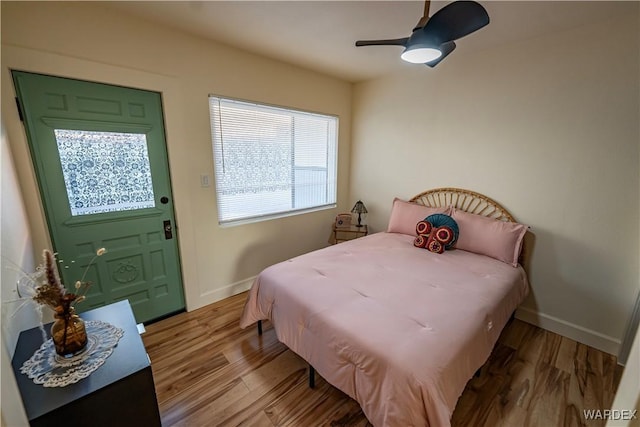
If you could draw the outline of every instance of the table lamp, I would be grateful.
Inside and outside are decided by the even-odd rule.
[[[368,212],[365,206],[361,200],[358,200],[354,206],[351,211],[353,213],[357,213],[358,215],[358,222],[357,227],[362,227],[361,220],[361,214],[366,213]]]

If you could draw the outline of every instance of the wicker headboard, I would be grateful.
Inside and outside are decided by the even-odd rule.
[[[490,198],[481,194],[469,190],[454,188],[438,188],[423,192],[413,197],[410,201],[422,205],[432,207],[440,207],[453,206],[458,209],[468,212],[508,222],[516,222],[513,216],[502,206],[497,202]],[[534,235],[528,230],[524,238],[522,250],[519,261],[527,273],[530,271],[530,255],[532,252],[534,241]]]
[[[410,201],[423,205],[431,207],[440,207],[453,206],[458,209],[471,213],[510,222],[515,222],[513,216],[503,207],[499,203],[488,197],[473,191],[455,188],[438,188],[423,192],[413,197]]]

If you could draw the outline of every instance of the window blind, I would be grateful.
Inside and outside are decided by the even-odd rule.
[[[263,219],[327,207],[334,207],[336,202],[337,174],[337,117],[214,96],[210,96],[209,100],[219,224],[228,224],[242,221]]]

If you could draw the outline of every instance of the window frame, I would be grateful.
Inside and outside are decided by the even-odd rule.
[[[214,185],[216,197],[216,204],[218,223],[219,227],[230,227],[287,217],[336,208],[338,196],[338,178],[340,117],[336,114],[329,114],[322,112],[307,110],[301,108],[285,106],[281,105],[210,93],[207,99],[208,103],[211,134],[212,159],[214,164]],[[222,101],[228,101],[252,105],[279,110],[295,114],[296,113],[320,116],[335,119],[335,145],[333,148],[333,165],[327,167],[327,177],[326,184],[328,188],[331,185],[329,180],[333,179],[334,185],[331,191],[334,201],[323,204],[301,208],[291,208],[285,211],[254,215],[233,219],[221,219],[221,211],[220,196],[218,184],[216,161],[216,143],[215,126],[213,121],[214,115],[212,108],[212,98]],[[331,168],[336,173],[330,176],[329,171]],[[328,157],[327,165],[331,163]],[[328,146],[326,150],[331,150]],[[327,154],[329,158],[332,155]]]

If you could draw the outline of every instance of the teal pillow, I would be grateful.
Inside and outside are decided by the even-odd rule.
[[[446,227],[450,229],[453,233],[453,238],[449,242],[444,244],[445,249],[450,249],[454,245],[458,238],[459,234],[459,228],[457,223],[451,216],[444,214],[433,214],[425,218],[425,221],[429,222],[432,226],[434,231],[441,227]],[[441,236],[440,241],[448,241],[450,237],[448,238],[442,238],[445,236]],[[437,230],[440,232],[446,232],[443,230]]]

